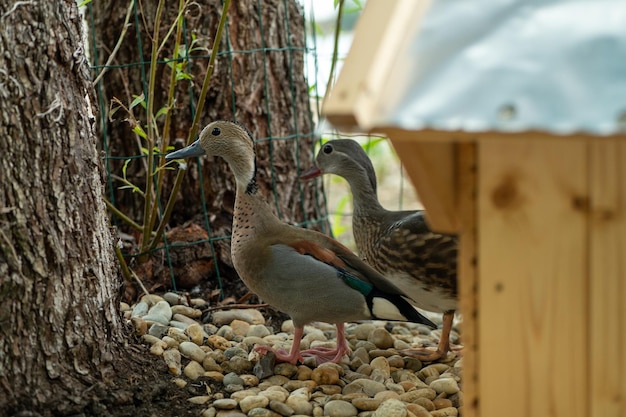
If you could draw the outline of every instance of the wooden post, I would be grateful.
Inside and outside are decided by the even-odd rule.
[[[478,300],[477,249],[477,180],[478,176],[477,155],[477,144],[470,142],[456,144],[458,159],[457,172],[458,212],[461,228],[459,238],[458,280],[459,310],[463,317],[461,332],[463,344],[463,376],[462,385],[464,397],[463,412],[463,417],[478,417],[480,408],[478,388],[480,375],[479,371],[478,318],[480,313]]]
[[[589,395],[592,401],[590,417],[622,417],[626,415],[626,276],[626,141],[606,138],[590,139],[590,183],[591,201],[590,256],[590,280],[589,284],[590,302],[589,333],[590,353],[588,362],[590,383]]]
[[[559,417],[589,417],[588,362],[589,313],[588,296],[588,209],[589,203],[588,182],[587,143],[584,139],[555,137],[537,140],[530,135],[523,138],[510,138],[495,135],[479,139],[478,161],[479,171],[478,225],[479,305],[479,388],[481,416],[506,415],[510,417],[544,416]]]

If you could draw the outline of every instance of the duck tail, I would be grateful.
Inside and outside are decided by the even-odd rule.
[[[401,295],[387,293],[374,289],[366,296],[366,300],[371,313],[374,318],[384,320],[406,321],[423,324],[433,328],[438,327],[434,323],[424,316]]]

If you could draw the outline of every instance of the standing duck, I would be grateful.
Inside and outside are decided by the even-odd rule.
[[[450,348],[449,337],[457,304],[457,237],[432,232],[428,226],[424,211],[388,211],[378,201],[376,175],[370,159],[360,145],[354,139],[330,140],[322,146],[316,157],[316,165],[302,175],[301,179],[309,179],[324,174],[335,174],[344,178],[349,184],[353,197],[353,233],[357,248],[366,261],[413,299],[414,305],[425,310],[443,313],[443,329],[437,351],[406,351],[402,353],[418,355],[423,361],[434,361],[446,355]]]
[[[373,319],[412,321],[435,327],[433,323],[416,311],[402,291],[369,266],[347,248],[328,236],[318,232],[289,225],[279,220],[272,212],[259,190],[256,180],[256,164],[253,138],[244,126],[230,121],[214,121],[204,128],[194,143],[166,156],[167,160],[205,155],[222,157],[229,165],[236,179],[236,194],[231,245],[231,252],[234,268],[248,288],[266,302],[291,316],[295,326],[293,343],[290,352],[263,347],[256,348],[261,352],[273,351],[278,361],[292,363],[303,362],[303,356],[313,356],[318,363],[329,361],[338,362],[350,350],[344,334],[344,322]],[[318,348],[299,351],[304,325],[313,321],[320,321],[337,324],[337,349]]]

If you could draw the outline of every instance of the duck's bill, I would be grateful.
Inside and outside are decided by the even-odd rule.
[[[190,145],[177,151],[167,154],[165,158],[168,161],[185,158],[201,156],[205,154],[204,149],[200,145],[199,140],[197,140]]]
[[[302,174],[298,177],[302,180],[306,180],[314,178],[319,176],[323,174],[322,173],[320,169],[315,165],[314,166]]]

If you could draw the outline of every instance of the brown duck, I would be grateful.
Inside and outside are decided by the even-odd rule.
[[[205,155],[221,157],[227,161],[236,179],[236,192],[231,247],[233,265],[247,287],[265,301],[291,316],[295,324],[294,339],[290,352],[263,347],[256,347],[261,352],[274,351],[278,361],[294,363],[303,361],[303,356],[314,356],[318,363],[328,361],[338,362],[349,349],[344,333],[344,322],[373,319],[412,321],[435,327],[433,323],[416,311],[402,291],[340,243],[322,233],[289,225],[279,220],[272,211],[257,187],[254,142],[246,128],[236,123],[225,121],[216,121],[204,127],[196,143],[165,156],[167,160]],[[304,325],[313,321],[321,321],[337,324],[337,349],[318,348],[299,351]]]
[[[370,159],[360,145],[354,140],[342,139],[326,142],[316,156],[316,165],[300,177],[304,180],[324,174],[336,174],[348,181],[353,197],[353,233],[357,248],[366,261],[409,296],[415,306],[430,311],[443,313],[443,326],[442,335],[436,351],[404,351],[405,354],[414,354],[426,361],[434,361],[446,355],[450,348],[449,337],[457,304],[457,237],[432,232],[427,223],[424,211],[391,211],[384,208],[378,200],[376,175]]]

